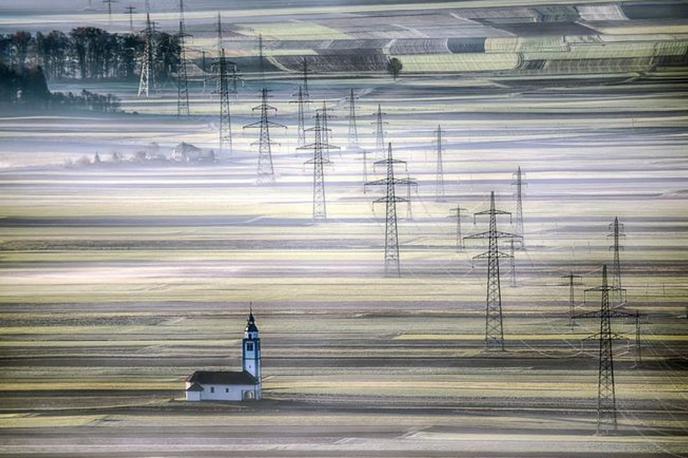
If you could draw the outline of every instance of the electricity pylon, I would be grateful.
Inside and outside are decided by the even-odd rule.
[[[348,130],[348,142],[347,146],[348,150],[354,150],[359,147],[359,143],[357,126],[356,113],[356,103],[355,105],[356,98],[354,95],[354,90],[350,88],[350,94],[348,98],[349,102]]]
[[[394,276],[398,277],[401,275],[398,236],[397,213],[396,203],[401,202],[406,202],[407,199],[396,196],[396,185],[407,185],[410,179],[398,179],[394,177],[394,165],[398,163],[405,163],[393,158],[391,142],[388,146],[387,158],[383,160],[375,162],[375,165],[385,165],[387,171],[386,178],[366,183],[366,186],[372,186],[381,185],[385,186],[386,190],[385,196],[373,201],[373,205],[376,203],[385,203],[386,209],[385,236],[385,255],[384,260],[385,272],[385,276]]]
[[[378,157],[384,160],[385,152],[384,126],[387,123],[383,122],[382,117],[384,113],[382,113],[380,104],[378,104],[378,108],[376,113],[374,113],[376,119],[374,123],[376,127],[375,131],[376,137],[376,153]]]
[[[133,34],[134,31],[133,24],[133,14],[136,9],[136,7],[130,5],[125,8],[125,13],[129,14],[130,30]]]
[[[308,82],[308,68],[307,59],[305,56],[303,59],[303,95],[305,100],[310,101],[310,96]]]
[[[516,206],[516,233],[521,236],[520,242],[522,248],[525,248],[524,217],[523,219],[523,187],[527,186],[524,180],[525,173],[523,173],[520,166],[519,166],[513,175],[514,179],[511,184],[515,187],[514,195]]]
[[[232,87],[230,91],[233,94],[238,94],[238,82],[241,81],[243,85],[243,80],[239,75],[236,64],[232,64],[232,75],[231,79],[232,83]]]
[[[258,38],[259,52],[259,66],[260,78],[262,82],[265,78],[264,53],[263,48],[263,43],[262,34],[259,34]]]
[[[492,191],[490,197],[490,209],[474,213],[474,219],[480,215],[489,215],[489,231],[469,235],[464,239],[488,239],[488,251],[473,257],[473,259],[487,259],[488,263],[487,280],[486,309],[485,342],[485,350],[504,350],[504,342],[499,263],[501,257],[508,258],[509,254],[499,251],[498,242],[499,238],[519,238],[518,235],[497,230],[497,215],[507,215],[511,217],[511,213],[496,209],[494,191]]]
[[[329,160],[322,155],[325,148],[334,149],[339,147],[332,145],[327,145],[323,143],[324,129],[321,124],[320,114],[316,112],[315,123],[315,127],[307,130],[314,132],[314,143],[302,146],[296,149],[313,149],[313,158],[304,163],[313,166],[313,194],[312,215],[314,222],[327,220],[324,168],[324,164],[332,164]]]
[[[326,101],[323,101],[322,108],[316,109],[316,113],[319,113],[321,118],[321,122],[323,129],[323,140],[324,144],[329,146],[330,136],[330,130],[328,126],[328,120],[334,117],[328,111],[327,105]],[[324,151],[327,159],[329,160],[330,155],[329,152],[329,148],[325,147]]]
[[[413,220],[413,210],[411,196],[411,188],[415,186],[417,193],[417,183],[409,177],[407,172],[406,181],[406,192],[407,208],[407,212],[406,219],[410,221]]]
[[[454,213],[450,216],[456,218],[456,250],[460,251],[465,248],[465,245],[462,234],[462,223],[461,225],[462,212],[467,211],[458,204],[457,207],[449,210]]]
[[[560,286],[569,286],[569,324],[572,329],[576,326],[575,317],[575,286],[582,286],[583,284],[580,280],[583,278],[579,275],[575,274],[574,272],[570,272],[570,273],[561,277],[562,278],[568,281]]]
[[[601,291],[601,304],[599,312],[600,321],[599,342],[598,392],[597,417],[597,433],[604,433],[617,429],[617,420],[615,390],[613,355],[613,336],[611,328],[611,318],[609,300],[609,292],[613,287],[608,286],[607,273],[607,267],[605,263],[602,272],[602,285],[585,291]]]
[[[610,231],[608,237],[612,238],[613,242],[609,249],[613,251],[612,278],[611,283],[614,288],[614,293],[616,305],[620,305],[624,303],[625,299],[621,282],[621,275],[620,252],[623,248],[620,244],[620,238],[625,237],[623,224],[619,223],[618,217],[615,217],[614,222],[608,226]]]
[[[184,26],[184,11],[183,0],[180,0],[179,5],[179,31],[178,35],[179,57],[179,61],[177,67],[177,116],[189,116],[190,112],[189,107],[188,78],[185,49],[185,38],[190,35],[185,33]]]
[[[154,53],[153,36],[153,27],[150,18],[150,14],[146,13],[146,27],[144,33],[144,51],[141,64],[141,71],[139,87],[137,96],[145,95],[145,97],[149,97],[149,92],[154,89],[155,83],[154,66],[153,57]]]
[[[223,35],[222,26],[221,15],[219,11],[217,14],[217,46],[218,56],[224,48],[223,43]]]
[[[641,354],[640,325],[640,319],[641,315],[639,311],[626,310],[623,305],[610,308],[609,314],[610,318],[614,318],[633,319],[635,326],[635,364],[637,368],[640,365],[642,356]],[[600,311],[594,310],[592,311],[579,313],[574,315],[574,319],[589,318],[601,318]],[[607,292],[619,293],[625,297],[625,289],[611,285],[606,288]],[[599,339],[598,333],[583,339],[587,341]],[[599,287],[584,290],[585,294],[589,292],[597,292],[602,291]],[[624,338],[614,333],[613,338],[616,340],[621,340]],[[586,301],[584,297],[584,302]]]
[[[297,142],[299,147],[304,146],[306,142],[305,138],[305,128],[304,103],[303,90],[300,84],[297,94],[297,101],[291,101],[290,103],[297,103]]]
[[[260,130],[259,135],[259,141],[251,144],[252,146],[259,145],[259,152],[257,173],[259,182],[270,182],[274,181],[274,170],[271,147],[275,143],[270,140],[270,127],[281,127],[286,129],[286,126],[269,120],[267,115],[271,111],[276,113],[277,109],[267,103],[268,95],[268,90],[264,87],[261,91],[261,104],[252,108],[253,111],[260,110],[260,121],[245,125],[243,128],[257,128]]]
[[[225,148],[227,148],[227,153],[231,158],[233,151],[233,147],[231,125],[231,117],[229,97],[229,87],[227,75],[227,65],[225,55],[225,50],[221,48],[219,59],[219,128],[218,139],[219,141],[218,156],[223,154]]]
[[[362,171],[362,181],[364,185],[363,188],[364,195],[367,191],[366,186],[365,186],[368,181],[368,156],[367,158],[368,153],[366,149],[365,148],[361,148],[363,166]],[[687,308],[687,318],[688,316],[688,306]]]
[[[107,4],[108,10],[108,21],[109,25],[112,25],[112,3],[117,3],[117,0],[103,0],[102,2],[105,4]]]
[[[435,144],[436,142],[436,173],[435,194],[436,200],[440,200],[444,199],[445,195],[443,157],[443,144],[442,129],[439,124],[437,128],[434,132],[436,135]]]
[[[511,287],[517,287],[516,267],[515,258],[515,249],[514,238],[509,239],[509,263],[510,267]]]

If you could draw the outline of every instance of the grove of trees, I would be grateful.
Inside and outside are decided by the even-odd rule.
[[[67,34],[59,31],[54,31],[47,33],[38,32],[33,34],[23,31],[7,34],[0,34],[0,61],[19,72],[26,68],[41,67],[46,78],[52,80],[77,79],[82,80],[131,80],[137,77],[140,65],[140,57],[143,52],[144,44],[142,35],[128,33],[124,34],[111,33],[95,27],[77,27]],[[177,36],[163,32],[155,32],[155,55],[153,60],[157,66],[156,73],[162,81],[171,78],[179,57],[179,48]]]

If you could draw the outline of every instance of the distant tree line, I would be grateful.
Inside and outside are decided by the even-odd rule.
[[[51,93],[48,88],[46,80],[41,66],[23,66],[17,69],[12,68],[0,61],[0,108],[4,104],[53,109],[82,109],[101,112],[115,112],[120,110],[120,99],[110,94],[104,95],[91,92],[84,89],[80,94],[66,93]]]
[[[76,79],[83,80],[130,80],[136,78],[140,69],[140,62],[144,47],[143,35],[129,33],[123,34],[111,33],[95,27],[76,27],[67,34],[60,31],[53,31],[46,34],[39,32],[33,35],[29,32],[23,31],[7,34],[0,34],[0,61],[19,72],[24,68],[41,67],[46,78],[50,80]],[[162,32],[154,32],[155,54],[153,61],[157,66],[156,74],[161,81],[170,79],[179,59],[179,45],[177,36]]]

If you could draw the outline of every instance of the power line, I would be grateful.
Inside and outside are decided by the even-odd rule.
[[[350,88],[350,93],[348,98],[349,104],[348,129],[348,149],[351,150],[357,149],[359,146],[358,131],[357,127],[356,110],[356,98],[354,95],[354,90]]]
[[[387,113],[381,112],[381,106],[382,105],[378,104],[378,108],[376,113],[374,113],[375,118],[375,122],[376,148],[376,153],[380,160],[384,160],[385,154],[384,124],[382,116]]]
[[[113,3],[117,3],[118,0],[102,0],[103,3],[107,5],[108,9],[108,24],[111,25],[112,25],[112,5]]]
[[[458,204],[457,207],[449,210],[454,213],[450,216],[456,218],[456,250],[459,251],[463,250],[465,247],[465,245],[462,234],[462,222],[461,224],[462,212],[467,211]]]
[[[222,154],[227,147],[227,154],[231,157],[233,153],[233,146],[231,126],[231,117],[229,97],[229,91],[227,73],[227,65],[225,55],[225,50],[221,48],[219,59],[219,130],[218,134],[219,146],[218,156]]]
[[[568,280],[567,283],[560,285],[569,287],[569,324],[572,329],[576,326],[575,317],[575,286],[581,286],[584,284],[579,280],[583,277],[572,272],[561,277],[562,278]]]
[[[313,191],[312,216],[314,221],[327,221],[327,215],[324,168],[324,164],[331,164],[330,160],[324,157],[323,153],[324,149],[339,148],[336,146],[323,143],[325,129],[321,124],[321,117],[320,113],[316,113],[315,120],[315,127],[307,130],[314,132],[314,143],[302,146],[296,149],[313,149],[313,158],[304,163],[313,165]]]
[[[621,280],[621,273],[620,252],[623,248],[620,244],[620,238],[625,237],[623,224],[619,223],[619,218],[615,217],[614,221],[609,227],[610,232],[607,236],[612,238],[613,242],[609,249],[613,251],[612,278],[611,284],[615,287],[614,291],[615,301],[617,305],[623,304],[625,300]]]
[[[473,257],[473,259],[482,259],[486,258],[488,262],[487,279],[486,310],[485,339],[485,350],[497,350],[504,351],[504,342],[502,308],[500,280],[499,258],[511,256],[499,251],[498,242],[499,238],[520,238],[517,235],[497,230],[497,215],[511,215],[511,213],[496,209],[494,190],[490,195],[490,209],[474,213],[474,221],[476,216],[483,215],[489,215],[489,230],[465,237],[467,239],[488,239],[488,251]]]
[[[269,90],[264,87],[261,91],[261,104],[252,108],[253,111],[260,110],[260,121],[246,125],[242,128],[259,128],[259,141],[251,144],[253,146],[258,145],[258,164],[257,173],[259,182],[270,182],[274,181],[274,170],[271,147],[274,143],[270,140],[270,126],[277,127],[286,128],[286,126],[268,120],[269,112],[276,112],[278,109],[272,106],[267,103]]]
[[[366,186],[384,185],[386,189],[385,196],[374,201],[373,204],[378,203],[385,203],[386,210],[385,229],[385,254],[384,258],[385,276],[393,276],[398,277],[401,275],[398,237],[397,202],[407,202],[407,199],[396,196],[396,185],[408,185],[410,179],[398,179],[394,177],[394,165],[400,163],[406,164],[404,161],[395,160],[393,156],[391,142],[388,146],[387,158],[383,160],[375,162],[375,165],[386,165],[386,178],[366,183]]]
[[[522,248],[525,248],[524,218],[523,215],[523,189],[526,185],[524,179],[525,173],[523,173],[520,166],[518,166],[517,171],[513,174],[514,178],[512,185],[516,187],[514,194],[516,206],[516,233],[521,236],[520,242]]]
[[[145,95],[145,97],[148,97],[151,90],[154,90],[155,86],[155,77],[153,57],[154,53],[153,30],[153,25],[151,22],[149,12],[146,15],[146,27],[144,33],[144,52],[142,57],[139,87],[137,96]]]
[[[442,200],[445,196],[444,174],[443,159],[443,144],[442,129],[439,124],[435,131],[436,137],[435,141],[436,145],[436,169],[435,192],[436,200]]]
[[[125,8],[125,11],[128,15],[129,13],[130,30],[133,34],[134,31],[133,24],[133,13],[136,9],[137,8],[131,5],[130,5]]]
[[[184,11],[183,0],[180,0],[179,5],[179,31],[178,35],[179,57],[177,68],[177,116],[189,116],[190,112],[189,105],[188,78],[185,49],[185,38],[191,35],[185,34],[184,23]]]
[[[306,141],[305,138],[305,124],[304,107],[304,103],[303,90],[300,84],[297,93],[297,101],[291,101],[290,103],[297,103],[297,143],[299,147],[304,146]]]

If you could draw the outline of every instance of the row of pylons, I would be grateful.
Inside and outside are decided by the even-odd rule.
[[[571,328],[575,327],[577,319],[600,318],[600,331],[589,338],[599,341],[598,373],[597,428],[599,434],[617,430],[617,418],[614,374],[613,341],[619,337],[612,330],[612,318],[634,318],[636,326],[636,365],[641,361],[639,313],[625,310],[625,290],[621,287],[620,240],[623,235],[623,227],[616,218],[610,226],[610,236],[613,240],[612,280],[610,285],[607,264],[603,265],[601,285],[584,291],[601,293],[600,310],[582,313],[576,313],[574,287],[581,285],[581,275],[571,272],[564,276],[569,288],[569,319]],[[515,234],[498,230],[498,217],[513,215],[496,207],[494,190],[490,194],[489,208],[474,213],[474,219],[479,216],[488,216],[488,230],[465,236],[462,232],[462,219],[467,210],[459,205],[451,210],[456,222],[456,250],[465,249],[465,239],[487,239],[487,251],[472,257],[487,260],[487,269],[484,346],[486,350],[505,351],[501,289],[500,258],[510,259],[511,286],[516,286],[515,249],[525,249],[525,239],[522,196],[524,183],[522,170],[519,166],[514,175],[515,197]],[[401,276],[397,203],[408,203],[410,215],[410,188],[418,185],[414,179],[395,177],[394,166],[407,164],[393,157],[392,143],[385,140],[385,114],[379,105],[374,115],[376,160],[372,166],[384,166],[387,175],[381,179],[369,181],[368,151],[359,147],[356,102],[357,98],[352,88],[347,98],[349,106],[348,150],[358,149],[362,154],[364,192],[370,186],[382,186],[385,190],[384,196],[374,200],[373,204],[385,204],[385,235],[384,266],[385,276]],[[299,150],[313,150],[313,157],[304,163],[313,167],[312,211],[313,221],[327,221],[327,209],[324,167],[331,163],[330,151],[339,148],[330,144],[328,122],[331,116],[324,101],[322,107],[314,110],[314,127],[307,129],[305,121],[311,111],[307,61],[303,60],[303,81],[295,95],[297,107],[297,141]],[[229,95],[237,92],[237,66],[227,62],[222,44],[222,24],[218,13],[218,38],[217,89],[219,109],[218,149],[231,157],[233,149]],[[259,129],[259,139],[253,145],[258,147],[258,182],[274,182],[274,169],[270,128],[286,127],[269,119],[269,114],[277,109],[268,103],[269,91],[265,86],[261,91],[261,103],[252,110],[260,112],[260,120],[243,127]],[[147,13],[138,96],[147,96],[156,86],[153,57],[155,26]],[[183,0],[179,2],[179,33],[180,56],[177,71],[177,116],[189,116],[188,82],[184,46],[185,37]],[[444,132],[439,125],[434,132],[436,149],[435,196],[437,200],[445,199],[444,166]],[[259,37],[261,79],[264,75],[262,36]],[[398,197],[396,188],[400,185],[407,187],[407,197]],[[500,249],[500,239],[507,240],[508,252]],[[307,137],[312,131],[313,143],[307,143]],[[615,307],[610,306],[610,295],[614,297]]]

